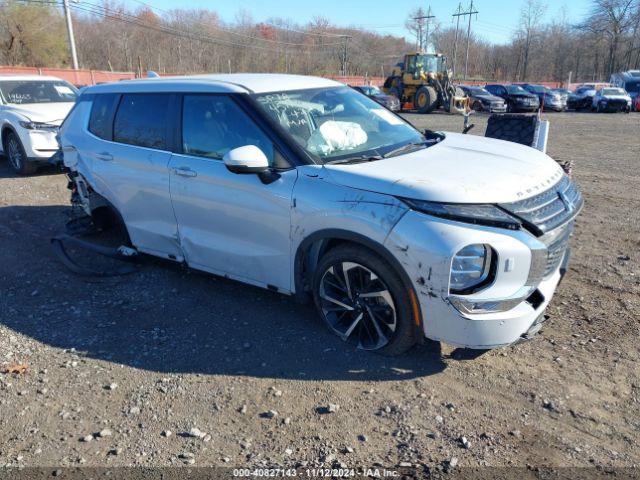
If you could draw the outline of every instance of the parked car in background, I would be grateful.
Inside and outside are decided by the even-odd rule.
[[[560,94],[554,92],[549,88],[543,85],[527,84],[521,84],[522,88],[535,95],[538,97],[541,107],[545,110],[562,111],[566,110],[567,106],[566,102]]]
[[[572,92],[572,91],[566,88],[555,88],[550,90],[553,90],[551,91],[558,94],[564,97],[565,101],[568,97]]]
[[[596,88],[592,85],[582,85],[575,90],[572,94],[570,94],[567,100],[567,108],[574,110],[580,110],[591,109],[592,105],[593,99],[596,93]]]
[[[610,83],[614,86],[622,88],[632,97],[632,106],[638,103],[636,101],[640,94],[640,70],[628,70],[630,71],[616,73],[611,76]],[[639,111],[636,107],[636,111]]]
[[[361,86],[353,86],[354,89],[366,95],[390,110],[395,112],[400,111],[401,107],[400,99],[394,95],[388,95],[382,92],[378,87],[369,85],[365,85]]]
[[[507,106],[505,102],[502,98],[492,94],[482,87],[476,86],[472,86],[460,85],[459,87],[461,88],[470,100],[470,105],[472,109],[479,112],[484,111],[494,113],[506,112]]]
[[[598,90],[592,101],[592,110],[599,112],[631,112],[632,100],[630,96],[623,88],[615,87],[605,87]]]
[[[489,84],[484,87],[489,93],[502,98],[506,102],[508,112],[528,112],[537,111],[540,106],[539,100],[537,96],[528,92],[518,85]]]
[[[34,173],[38,166],[46,162],[59,151],[56,136],[59,126],[73,106],[77,96],[77,89],[67,82],[58,78],[34,75],[0,75],[0,114],[1,150],[7,158],[14,171],[20,174]]]
[[[568,108],[568,99],[572,91],[568,89],[564,88],[554,88],[556,89],[551,89],[551,91],[560,96],[565,106],[565,110],[569,109]]]
[[[133,246],[140,251],[281,293],[313,298],[319,314],[333,333],[361,349],[399,355],[425,336],[455,345],[480,349],[509,345],[540,330],[545,311],[567,266],[569,237],[583,201],[579,190],[558,164],[543,152],[517,143],[457,133],[421,132],[402,118],[342,84],[323,78],[286,75],[236,74],[126,81],[87,88],[61,127],[59,136],[78,205],[88,214],[107,208],[123,221]]]

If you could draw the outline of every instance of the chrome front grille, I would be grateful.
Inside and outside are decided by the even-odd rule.
[[[540,235],[555,229],[575,216],[582,206],[583,200],[579,189],[565,174],[556,185],[545,191],[533,197],[516,202],[501,204],[500,206],[515,216],[524,221],[526,226],[535,230],[536,234]]]
[[[559,266],[562,261],[569,242],[569,240],[573,227],[573,221],[564,227],[562,227],[557,235],[554,235],[555,238],[550,239],[547,248],[547,253],[544,274],[545,278],[551,275]],[[544,241],[544,237],[540,238]]]
[[[570,221],[564,225],[538,238],[541,243],[540,248],[535,248],[530,251],[532,255],[530,269],[526,285],[531,286],[536,286],[543,280],[547,278],[555,272],[563,260],[573,229],[574,222]]]

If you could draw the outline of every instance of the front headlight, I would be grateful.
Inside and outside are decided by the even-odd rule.
[[[488,281],[491,272],[492,262],[494,255],[490,246],[482,244],[473,244],[465,247],[458,251],[453,258],[451,266],[450,277],[450,292],[457,294],[465,294],[472,293],[473,290]]]
[[[23,128],[31,130],[55,130],[57,127],[53,125],[45,123],[40,122],[26,121],[19,121],[19,123]]]
[[[488,204],[458,204],[434,202],[402,198],[401,200],[415,210],[438,217],[468,223],[517,230],[521,227],[521,223],[515,218],[496,206]]]

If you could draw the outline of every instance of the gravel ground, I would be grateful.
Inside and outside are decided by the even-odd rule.
[[[574,174],[587,200],[576,226],[571,267],[548,311],[552,318],[531,342],[478,355],[429,342],[396,359],[356,351],[328,333],[312,309],[284,296],[147,258],[137,274],[111,279],[83,279],[67,271],[53,256],[48,239],[62,230],[70,212],[65,177],[48,172],[26,178],[13,177],[5,161],[0,162],[0,363],[26,363],[26,374],[0,374],[0,466],[164,466],[190,464],[198,466],[303,466],[341,464],[349,467],[378,465],[463,466],[638,466],[640,462],[640,375],[638,346],[640,302],[640,176],[640,114],[601,115],[568,113],[551,115],[550,154],[560,160],[575,160]],[[437,115],[406,115],[419,127],[460,131],[462,118]],[[483,133],[486,117],[476,116],[474,134]]]

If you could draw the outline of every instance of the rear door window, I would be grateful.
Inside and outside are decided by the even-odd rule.
[[[169,123],[168,113],[169,113],[170,94],[162,93],[145,93],[141,94],[123,94],[115,117],[113,138],[115,142],[162,150],[167,150],[167,131]]]
[[[112,140],[113,132],[113,117],[119,96],[118,94],[97,94],[92,103],[92,107],[89,122],[89,131],[98,137],[107,140]]]

